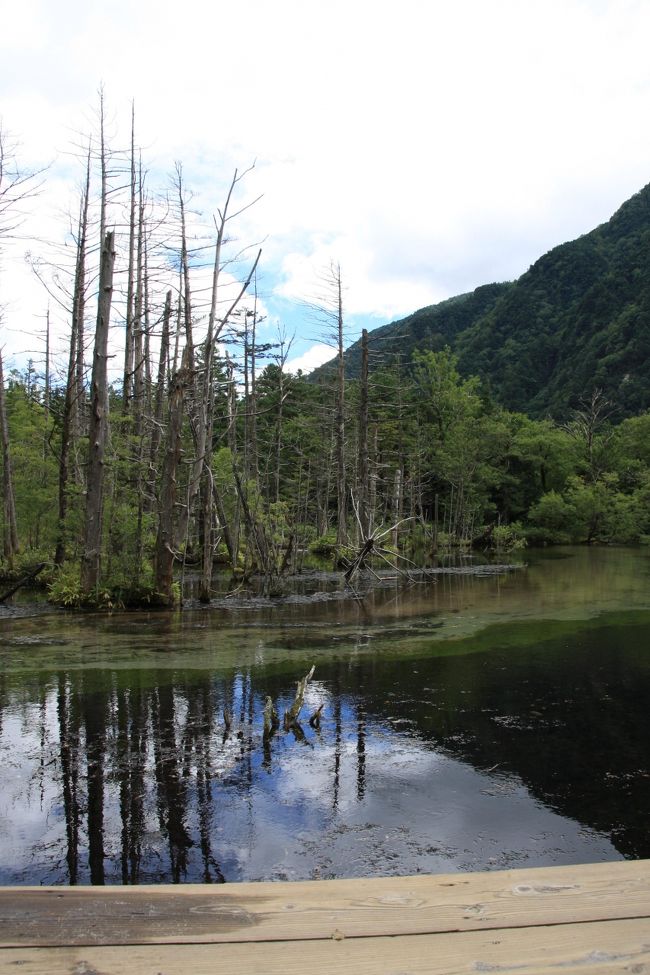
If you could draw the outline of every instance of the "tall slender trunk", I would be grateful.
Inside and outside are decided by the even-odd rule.
[[[368,439],[368,330],[362,329],[360,392],[358,446],[358,505],[359,525],[362,537],[359,542],[363,543],[369,536],[371,527],[370,508],[370,485]]]
[[[46,317],[46,335],[45,358],[44,392],[43,397],[43,416],[46,426],[49,420],[50,410],[50,312],[48,307]]]
[[[281,466],[281,459],[283,439],[283,407],[285,395],[284,392],[284,375],[283,364],[281,364],[279,373],[278,404],[276,423],[275,466],[275,502],[280,502]]]
[[[81,569],[81,587],[87,594],[93,591],[99,582],[101,559],[103,499],[104,495],[104,461],[108,435],[108,402],[107,351],[115,256],[113,231],[106,233],[103,243],[101,258],[97,318],[91,387],[91,408],[89,436],[88,478],[84,540]]]
[[[192,319],[192,313],[191,292],[189,270],[189,260],[187,247],[185,205],[182,178],[182,167],[178,163],[176,168],[181,224],[181,248],[180,263],[182,283],[183,314],[186,338],[186,347],[188,351],[190,372],[194,374],[194,349]]]
[[[2,441],[3,467],[3,495],[4,517],[3,553],[10,567],[19,548],[15,503],[9,432],[5,396],[2,357],[0,352],[0,433]]]
[[[138,195],[138,218],[136,272],[136,288],[133,321],[133,383],[132,388],[133,396],[134,434],[137,441],[141,437],[143,418],[144,379],[144,353],[143,330],[144,288],[144,201],[142,178],[142,170],[140,164]]]
[[[105,117],[104,94],[102,87],[99,92],[100,96],[100,178],[101,184],[100,191],[100,215],[99,238],[100,242],[105,241],[106,231],[106,221],[108,190],[108,176],[106,160],[105,127]]]
[[[228,357],[226,363],[228,383],[228,417],[227,440],[230,451],[233,470],[237,470],[237,448],[236,419],[237,401],[233,365]],[[230,534],[232,546],[231,560],[235,571],[239,555],[240,529],[240,503],[239,492],[237,494],[230,526]]]
[[[152,511],[154,506],[156,475],[158,460],[158,455],[162,434],[164,402],[170,339],[170,330],[172,291],[168,290],[166,297],[163,318],[157,377],[153,410],[153,421],[150,445],[149,466],[149,484],[147,494],[147,511]]]
[[[58,565],[63,564],[66,556],[66,521],[68,506],[68,489],[70,454],[73,437],[79,435],[81,426],[79,419],[83,394],[83,326],[85,310],[85,273],[90,181],[90,153],[87,160],[86,182],[81,201],[80,209],[70,341],[67,378],[61,425],[61,440],[59,464],[58,495],[58,516],[57,539],[54,561]]]
[[[343,545],[347,544],[347,491],[345,461],[345,372],[343,340],[343,320],[342,287],[340,269],[338,265],[335,270],[335,281],[337,292],[337,379],[336,402],[336,455],[337,477],[337,545]]]
[[[393,521],[395,525],[400,521],[402,516],[403,476],[402,470],[399,466],[395,471],[394,480],[394,484],[392,506],[392,513]],[[393,532],[392,542],[396,548],[398,544],[398,528],[396,527]]]
[[[202,549],[202,563],[201,580],[199,590],[199,600],[204,603],[209,603],[211,596],[214,551],[213,542],[213,507],[214,503],[213,480],[211,465],[207,461],[205,468],[202,504],[202,520],[203,526]],[[210,412],[208,418],[208,428],[207,432],[209,447],[211,453],[213,425],[212,413]]]
[[[135,144],[134,129],[135,125],[134,116],[134,105],[132,102],[130,169],[130,198],[128,259],[125,334],[125,347],[122,404],[122,413],[127,413],[130,406],[133,384],[133,368],[134,354],[133,339],[134,317],[134,271],[137,195],[136,188]]]
[[[143,518],[145,477],[143,469],[144,401],[145,354],[143,337],[144,333],[144,242],[145,235],[144,220],[144,200],[142,176],[142,167],[140,162],[139,174],[138,239],[137,245],[136,294],[133,327],[133,466],[137,508],[134,558],[133,585],[138,586],[142,563],[143,551]]]
[[[81,438],[86,428],[84,358],[85,332],[85,321],[86,261],[90,191],[90,176],[91,152],[89,147],[87,158],[86,179],[81,201],[73,305],[74,331],[76,335],[76,347],[74,361],[71,428],[73,438]]]
[[[247,411],[250,417],[249,430],[249,450],[250,466],[256,481],[259,481],[259,469],[257,439],[257,402],[256,379],[256,337],[257,315],[257,279],[255,274],[255,300],[252,321],[250,356],[250,404]]]
[[[174,604],[173,579],[175,510],[177,499],[177,475],[182,453],[182,434],[184,401],[186,386],[189,381],[189,353],[186,347],[181,368],[172,378],[169,402],[169,420],[166,450],[160,482],[160,492],[158,502],[159,517],[154,562],[155,588],[161,599],[168,607]]]

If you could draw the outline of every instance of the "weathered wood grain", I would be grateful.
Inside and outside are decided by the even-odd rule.
[[[650,917],[650,861],[628,861],[611,863],[464,874],[286,883],[126,887],[0,888],[0,946],[91,945],[166,943],[219,943],[330,940],[339,931],[347,940],[389,935],[396,936],[568,924],[590,921]]]
[[[285,975],[289,972],[317,972],[340,975],[462,975],[466,973],[506,973],[518,975],[602,975],[621,971],[638,975],[650,972],[650,928],[636,920],[613,921],[481,932],[473,931],[418,936],[362,938],[242,944],[204,944],[5,949],[0,952],[0,972],[27,975],[212,975],[223,972],[250,975]]]

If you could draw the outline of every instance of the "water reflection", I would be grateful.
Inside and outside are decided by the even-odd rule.
[[[0,675],[0,883],[136,883],[386,875],[649,856],[650,770],[648,763],[650,676],[650,612],[642,607],[643,559],[633,560],[622,583],[620,553],[611,552],[590,563],[595,589],[573,563],[548,563],[499,579],[464,579],[426,592],[375,594],[362,605],[284,608],[283,612],[223,617],[213,614],[13,621],[3,632],[4,669]],[[296,681],[316,660],[317,670],[307,694],[306,713],[324,704],[320,727],[262,738],[265,695],[271,695],[281,713],[292,701]],[[565,594],[569,577],[577,595],[572,611]],[[612,595],[615,576],[628,603]],[[607,591],[606,613],[593,609]],[[230,730],[224,726],[224,711],[233,716]]]
[[[20,687],[5,676],[2,691],[2,883],[212,882],[269,877],[344,876],[462,869],[650,855],[646,826],[650,795],[647,759],[649,670],[637,657],[650,624],[627,626],[627,648],[613,648],[613,627],[590,627],[569,649],[561,637],[540,642],[534,652],[501,651],[419,659],[408,664],[363,657],[322,667],[308,694],[307,707],[325,706],[320,730],[304,725],[300,736],[279,732],[265,745],[262,739],[263,699],[268,692],[286,708],[294,691],[282,672],[243,670],[225,678],[193,672],[74,671],[39,677]],[[224,708],[234,716],[230,733],[224,730]]]

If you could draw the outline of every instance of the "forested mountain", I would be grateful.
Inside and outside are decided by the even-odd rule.
[[[472,292],[453,297],[437,304],[420,309],[404,319],[378,328],[369,333],[368,340],[370,362],[386,364],[400,358],[403,363],[409,362],[415,350],[427,350],[440,351],[447,346],[454,347],[459,337],[490,312],[501,298],[515,286],[509,283],[484,285]],[[361,342],[357,341],[345,353],[346,371],[351,378],[359,375],[361,363]],[[328,363],[312,375],[327,371],[332,366]]]
[[[436,351],[447,344],[458,356],[461,376],[480,376],[498,402],[509,409],[562,419],[597,387],[616,405],[618,418],[636,414],[650,406],[650,184],[625,203],[608,222],[576,240],[553,248],[512,284],[489,285],[429,307],[370,333],[371,369],[381,351],[383,362],[394,360],[398,354],[408,362],[414,349]],[[359,341],[345,352],[350,375],[357,375],[361,349]]]

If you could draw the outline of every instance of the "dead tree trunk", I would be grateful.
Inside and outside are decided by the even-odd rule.
[[[218,316],[219,290],[220,279],[223,263],[222,254],[227,226],[231,219],[239,214],[229,214],[229,209],[232,195],[242,176],[235,171],[226,199],[223,210],[219,211],[212,278],[211,301],[206,338],[204,342],[203,381],[196,384],[197,415],[194,427],[195,457],[191,470],[188,491],[188,500],[184,515],[178,528],[178,540],[185,538],[191,508],[198,493],[205,466],[211,462],[211,443],[208,443],[208,431],[211,421],[210,417],[213,397],[213,372],[214,350],[220,334],[241,300],[252,279],[261,255],[259,251],[247,278],[237,295],[223,316]]]
[[[103,503],[105,472],[104,462],[108,433],[108,404],[107,351],[115,256],[114,245],[114,231],[106,234],[103,242],[100,271],[97,319],[91,387],[91,409],[89,435],[88,480],[86,503],[84,540],[81,569],[81,587],[87,593],[91,593],[99,581],[101,560]]]
[[[202,518],[203,526],[202,549],[202,561],[201,580],[199,590],[199,600],[203,603],[209,603],[211,596],[214,552],[213,537],[213,516],[214,504],[213,481],[211,464],[209,460],[205,465],[204,486],[202,502]],[[212,442],[213,424],[212,411],[209,411],[207,419],[207,442],[211,454],[212,448]]]
[[[358,512],[361,535],[360,544],[371,534],[369,502],[370,498],[369,459],[368,442],[368,332],[364,328],[362,332],[361,349],[362,353],[361,364],[358,444]]]
[[[337,300],[337,379],[336,402],[336,451],[337,473],[337,545],[347,545],[347,491],[345,461],[345,377],[342,291],[340,265],[334,269]]]
[[[147,511],[153,510],[153,503],[155,495],[155,487],[158,456],[162,433],[164,401],[170,338],[170,328],[172,292],[170,289],[166,295],[162,324],[162,329],[153,414],[153,424],[150,445],[149,468],[149,482],[147,494]]]
[[[69,355],[66,387],[61,426],[61,442],[59,464],[58,495],[58,517],[57,540],[54,560],[56,565],[62,565],[66,556],[66,522],[68,506],[68,488],[70,457],[73,436],[79,433],[80,424],[78,420],[83,396],[83,328],[85,308],[85,273],[90,181],[90,154],[87,163],[86,182],[81,201],[78,232]]]
[[[13,560],[19,549],[13,480],[8,422],[6,409],[2,357],[0,352],[0,430],[2,441],[3,465],[3,495],[4,517],[3,553],[8,565],[12,566]]]
[[[145,370],[145,350],[143,338],[144,328],[144,298],[145,286],[144,263],[145,235],[143,182],[142,177],[142,167],[140,162],[139,175],[139,200],[135,311],[133,323],[133,387],[133,458],[137,504],[134,571],[133,582],[138,585],[142,562],[143,546],[142,530],[143,526],[144,495],[145,477],[143,469],[143,457]]]
[[[128,262],[125,331],[125,350],[123,384],[122,401],[122,413],[127,413],[130,406],[133,378],[133,363],[134,357],[133,334],[134,312],[134,267],[136,223],[136,177],[134,131],[134,105],[132,105],[131,143],[130,166],[130,205],[129,228],[129,253]]]
[[[169,420],[167,444],[160,482],[160,492],[158,502],[159,516],[154,563],[155,589],[164,604],[171,607],[174,603],[173,576],[175,525],[175,510],[177,498],[177,475],[182,453],[182,435],[184,400],[186,386],[189,379],[189,353],[186,346],[182,367],[172,379],[169,401]]]
[[[188,352],[189,369],[193,374],[194,368],[194,353],[191,294],[189,270],[189,260],[187,246],[184,189],[182,181],[182,165],[176,164],[176,179],[178,192],[181,224],[181,251],[180,260],[182,280],[183,310],[186,338],[186,348]]]

